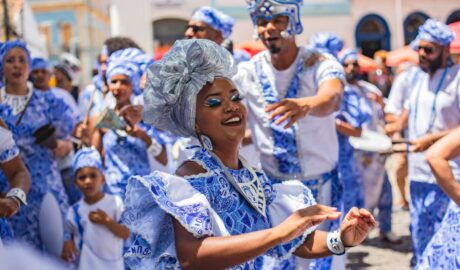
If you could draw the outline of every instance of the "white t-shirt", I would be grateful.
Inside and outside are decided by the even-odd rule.
[[[84,270],[91,269],[124,270],[123,255],[123,239],[117,237],[104,226],[93,223],[89,220],[89,213],[98,209],[102,210],[115,221],[120,221],[124,206],[121,198],[114,195],[105,194],[101,200],[91,205],[88,204],[82,199],[75,204],[70,208],[66,218],[66,225],[74,236],[75,245],[79,248],[81,246],[78,269]]]
[[[405,109],[405,105],[408,100],[410,96],[410,92],[412,89],[412,85],[415,84],[419,76],[422,72],[419,67],[411,67],[406,70],[395,78],[387,102],[385,106],[385,113],[389,113],[398,116],[402,113],[403,109]]]
[[[270,81],[277,89],[273,89],[276,95],[281,99],[285,97],[290,83],[296,71],[297,60],[301,58],[306,59],[313,51],[301,46],[296,61],[285,71],[277,71],[271,63],[269,51],[264,51],[253,57],[251,61],[240,64],[237,75],[233,78],[239,90],[245,98],[249,114],[249,127],[252,131],[253,142],[260,153],[261,165],[265,172],[274,177],[285,180],[292,178],[292,176],[283,174],[278,170],[278,163],[273,154],[274,140],[269,124],[268,114],[264,111],[267,105],[255,70],[254,61],[261,61],[262,68]],[[338,160],[338,142],[333,114],[326,117],[317,117],[308,115],[297,122],[298,127],[296,137],[302,175],[302,179],[311,179],[331,170],[335,167]],[[326,56],[325,60],[319,61],[310,67],[306,67],[300,81],[299,97],[316,96],[319,85],[327,80],[334,78],[344,79],[342,66],[335,60]]]
[[[432,112],[433,102],[435,98],[435,92],[443,75],[444,69],[437,70],[431,80],[427,73],[420,72],[419,78],[412,87],[411,94],[409,101],[409,119],[408,126],[410,139],[416,139],[430,132],[435,133],[456,127],[460,124],[460,64],[449,67],[446,75],[437,97],[434,115],[435,116],[431,130],[428,132],[429,123],[432,116]],[[431,183],[436,183],[435,179],[425,159],[425,153],[413,153],[409,155],[409,180]],[[456,158],[449,162],[456,179],[460,179],[460,158]]]

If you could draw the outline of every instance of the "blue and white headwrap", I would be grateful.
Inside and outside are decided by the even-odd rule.
[[[310,39],[309,46],[318,50],[321,52],[330,54],[337,58],[338,53],[342,50],[344,45],[342,39],[337,36],[336,34],[329,32],[318,32],[314,34],[313,34]]]
[[[7,41],[1,44],[0,49],[0,74],[2,82],[4,80],[3,75],[4,77],[3,68],[3,63],[5,59],[6,54],[12,49],[15,48],[19,48],[23,50],[26,54],[29,65],[29,73],[31,69],[31,59],[29,50],[27,48],[27,44],[20,40],[16,40],[14,41]]]
[[[133,94],[138,95],[142,93],[140,87],[140,79],[147,68],[149,66],[153,63],[153,59],[149,56],[144,53],[140,50],[136,48],[126,48],[112,53],[108,61],[107,72],[106,71],[107,82],[110,82],[112,76],[119,74],[129,76],[133,90]]]
[[[190,137],[197,137],[195,130],[196,96],[207,83],[214,81],[216,77],[221,77],[231,79],[237,72],[232,55],[226,49],[211,41],[204,39],[191,39],[189,40],[180,40],[176,41],[171,49],[160,61],[156,62],[148,69],[146,86],[144,92],[144,122],[152,125],[159,129],[167,131],[179,136]]]
[[[216,30],[221,32],[224,39],[227,39],[231,35],[233,27],[235,23],[235,19],[212,7],[204,6],[195,11],[192,16],[191,20],[201,21],[207,24]]]
[[[419,27],[419,31],[417,36],[415,40],[410,43],[411,47],[415,50],[418,46],[420,41],[424,41],[436,43],[442,46],[449,46],[451,42],[455,39],[455,35],[454,31],[445,24],[441,22],[437,21],[433,19],[427,19],[423,25]]]
[[[256,26],[258,18],[263,18],[267,20],[271,20],[274,17],[282,15],[289,17],[290,21],[290,25],[286,31],[287,35],[300,34],[303,32],[303,28],[300,17],[300,10],[304,0],[246,0],[248,4],[248,8],[250,12],[250,15],[254,25]]]
[[[345,62],[352,61],[358,61],[359,54],[357,50],[349,48],[344,51],[339,60],[340,62],[340,63],[344,64]]]
[[[32,61],[31,69],[33,70],[40,69],[44,69],[49,70],[50,68],[48,61],[46,59],[39,57],[35,57],[37,58],[33,58]]]
[[[100,154],[96,149],[92,148],[83,148],[77,152],[74,157],[72,167],[74,178],[75,176],[77,171],[82,168],[87,167],[92,167],[98,169],[102,174],[104,171],[102,161]]]

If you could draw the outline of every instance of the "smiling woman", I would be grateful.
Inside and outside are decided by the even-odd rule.
[[[306,258],[324,257],[333,254],[343,254],[345,246],[353,246],[359,244],[375,224],[373,217],[365,210],[352,209],[343,222],[340,231],[329,234],[316,230],[318,224],[328,219],[335,220],[342,214],[334,208],[316,204],[309,189],[296,180],[288,181],[278,184],[272,184],[263,172],[254,169],[239,155],[238,150],[245,132],[247,113],[237,89],[230,78],[236,73],[236,67],[230,54],[216,43],[205,40],[182,40],[176,42],[172,49],[161,61],[154,64],[149,73],[145,96],[144,121],[178,135],[198,137],[203,146],[197,146],[192,158],[179,167],[175,176],[157,172],[142,177],[138,176],[131,178],[127,187],[125,221],[136,236],[125,256],[130,269],[165,268],[204,269],[210,266],[216,269],[261,269],[269,262],[264,255],[277,259],[290,258],[294,255]],[[325,239],[334,244],[328,246]]]

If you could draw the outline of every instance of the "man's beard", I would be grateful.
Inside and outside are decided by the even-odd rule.
[[[428,73],[433,74],[442,66],[443,58],[443,54],[440,54],[436,59],[432,60],[424,59],[424,61],[429,63],[429,65],[426,69],[426,67],[421,67],[423,71]]]
[[[277,45],[270,45],[269,48],[268,48],[271,54],[276,54],[280,53],[281,49],[282,48],[275,46]]]
[[[347,82],[355,82],[359,80],[359,74],[358,74],[354,72],[349,72],[351,73],[347,73],[345,74]]]

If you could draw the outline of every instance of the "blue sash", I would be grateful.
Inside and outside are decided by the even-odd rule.
[[[286,122],[276,125],[275,120],[282,116],[278,116],[271,120],[269,126],[272,132],[274,143],[274,152],[273,154],[278,163],[278,171],[284,174],[299,174],[302,172],[299,159],[296,138],[297,125],[294,125],[287,129],[283,128]],[[274,88],[262,68],[261,60],[255,62],[255,70],[259,80],[264,96],[265,101],[269,104],[272,104],[280,101],[273,89]],[[300,75],[304,70],[303,60],[298,60],[296,66],[296,71],[286,94],[285,98],[297,98],[300,84]]]

